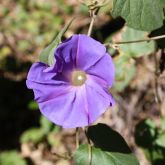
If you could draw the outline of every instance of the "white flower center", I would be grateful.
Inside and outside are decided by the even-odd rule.
[[[76,86],[80,86],[84,84],[87,78],[86,75],[87,74],[83,71],[73,71],[71,75],[71,81],[72,85]]]

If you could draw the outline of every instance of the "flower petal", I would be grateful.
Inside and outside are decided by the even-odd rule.
[[[49,66],[40,62],[33,64],[30,70],[26,81],[28,88],[33,89],[36,101],[38,102],[42,114],[46,116],[49,120],[61,126],[68,128],[82,127],[90,124],[96,120],[108,107],[113,105],[114,101],[112,97],[108,91],[108,86],[112,86],[114,79],[114,66],[111,57],[107,54],[104,45],[89,37],[85,35],[73,35],[73,36],[58,46],[55,52],[55,57],[56,61],[55,64],[49,67]],[[71,72],[76,69],[79,69],[86,72],[87,78],[86,82],[81,86],[72,86],[70,80]]]
[[[109,87],[111,87],[113,85],[115,77],[115,68],[111,57],[107,52],[102,58],[89,68],[85,71],[89,74],[94,76],[92,77],[95,77],[95,80],[98,81],[100,80],[98,79],[103,79],[101,80],[108,84],[106,85]]]
[[[86,70],[94,64],[106,53],[106,49],[104,45],[97,41],[93,39],[92,38],[85,35],[79,35],[78,39],[77,48],[76,61],[77,67],[81,69]]]
[[[35,99],[38,103],[46,101],[54,98],[60,95],[63,95],[70,92],[72,87],[68,85],[64,84],[48,84],[37,83],[32,81],[27,80],[26,83],[27,85],[31,90],[32,88],[34,93]]]
[[[51,68],[49,66],[45,64],[40,62],[37,62],[33,64],[30,69],[28,73],[27,80],[40,83],[49,84],[54,84],[53,77],[55,77],[56,73],[51,71],[52,72],[47,72],[45,71],[49,69],[47,68]]]
[[[67,81],[63,81],[65,80],[61,75],[57,75],[56,73],[51,70],[47,71],[49,67],[45,64],[38,62],[39,63],[34,63],[30,69],[29,73],[28,74],[26,84],[29,89],[33,89],[35,97],[35,99],[37,102],[41,102],[51,98],[53,98],[51,97],[56,95],[54,94],[61,93],[65,93],[65,91],[68,92],[70,87],[68,82]]]
[[[70,70],[74,69],[76,67],[75,60],[75,55],[77,51],[77,36],[79,35],[75,35],[66,40],[57,47],[55,51],[55,60],[56,58],[55,68],[56,72],[60,73]]]
[[[85,71],[87,69],[94,64],[106,53],[106,49],[104,45],[95,40],[91,38],[86,35],[73,35],[72,37],[60,45],[58,47],[55,52],[56,64],[57,67],[61,66],[62,63],[68,64],[72,65],[73,70],[75,68],[80,69]]]
[[[86,83],[86,97],[88,102],[89,116],[89,123],[93,123],[98,117],[106,111],[109,107],[114,105],[115,103],[114,99],[113,98],[109,92],[104,89],[98,84],[93,80],[92,81],[92,76],[90,79],[89,77]]]
[[[83,108],[84,102],[82,101],[84,101],[81,97],[81,90],[73,90],[72,92],[61,96],[59,96],[51,100],[49,100],[45,102],[39,103],[39,106],[42,113],[45,116],[51,121],[56,124],[61,126],[65,128],[69,128],[82,127],[88,125],[88,118]]]

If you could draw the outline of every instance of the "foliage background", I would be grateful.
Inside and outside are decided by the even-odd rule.
[[[16,0],[1,0],[0,5],[0,20],[1,24],[0,29],[0,131],[0,164],[6,165],[15,164],[36,164],[49,165],[53,164],[62,165],[66,165],[72,162],[62,159],[57,153],[72,152],[75,148],[75,130],[64,130],[52,124],[40,115],[37,105],[33,100],[33,93],[26,88],[25,82],[27,73],[32,63],[38,60],[38,56],[43,48],[50,43],[60,30],[74,15],[76,19],[64,36],[64,39],[75,33],[87,33],[88,27],[90,20],[87,7],[74,0]],[[164,40],[159,40],[156,46],[155,42],[125,45],[120,46],[119,50],[109,49],[116,66],[116,83],[111,92],[115,96],[117,104],[114,108],[107,111],[97,122],[101,122],[105,123],[122,134],[125,139],[142,164],[147,165],[151,162],[154,164],[159,164],[165,161],[165,146],[164,133],[165,121],[163,117],[165,106],[164,84],[165,80],[165,74],[163,64],[159,67],[160,61],[164,59]],[[140,30],[145,30],[150,32],[140,31],[134,22],[128,23],[129,19],[125,13],[122,18],[120,17],[113,19],[110,13],[112,7],[111,3],[101,9],[97,18],[92,36],[103,43],[122,41],[135,40],[145,38],[152,30],[151,36],[160,35],[165,33],[164,27],[162,24],[164,18],[160,13],[156,11],[158,16],[161,20],[154,27],[150,25],[143,25]],[[155,100],[155,92],[157,86],[162,104],[158,104]],[[85,139],[84,133],[80,133],[80,141],[84,143]],[[114,11],[112,14],[114,17],[122,14]],[[126,26],[136,27],[136,30]],[[142,143],[149,142],[147,146]],[[160,1],[164,6],[164,0]],[[139,132],[145,132],[142,136]],[[144,138],[144,142],[139,141]],[[141,125],[136,126],[139,122]],[[147,30],[143,28],[147,26]],[[161,48],[158,52],[158,47]],[[144,153],[141,148],[145,151]]]

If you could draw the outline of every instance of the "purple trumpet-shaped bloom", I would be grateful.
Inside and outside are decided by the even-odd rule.
[[[105,112],[108,107],[113,105],[114,101],[111,95],[108,90],[112,85],[114,81],[114,77],[115,73],[113,61],[108,53],[106,53],[106,49],[104,45],[93,39],[85,35],[74,35],[62,43],[56,48],[55,53],[55,65],[49,66],[43,63],[39,62],[33,64],[28,74],[27,79],[27,87],[34,90],[35,99],[38,103],[42,114],[54,123],[61,126],[65,128],[70,128],[81,127],[89,125],[95,121],[99,116]]]

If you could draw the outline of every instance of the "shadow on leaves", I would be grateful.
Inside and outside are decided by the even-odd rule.
[[[105,124],[103,124],[99,123],[99,124],[92,126],[89,127],[87,133],[88,137],[92,140],[95,146],[100,148],[105,151],[113,152],[126,153],[131,153],[131,151],[124,139],[119,133],[115,131]]]

